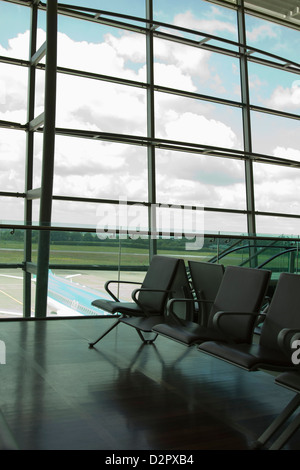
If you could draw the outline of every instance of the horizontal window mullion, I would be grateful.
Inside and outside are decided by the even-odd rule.
[[[76,76],[84,78],[103,81],[110,82],[127,86],[130,86],[138,88],[146,88],[148,87],[147,83],[117,77],[108,75],[104,75],[91,72],[82,71],[77,69],[72,69],[59,66],[57,68],[57,72],[63,74]]]
[[[281,117],[297,120],[300,120],[300,115],[295,114],[281,111],[274,109],[270,108],[266,108],[254,105],[250,105],[250,110],[253,111],[260,112],[262,113],[275,115]]]
[[[26,197],[26,193],[14,192],[4,191],[0,191],[0,197],[9,197],[24,198]]]
[[[25,130],[27,129],[26,125],[20,123],[9,121],[0,120],[0,128],[6,128],[18,130]]]
[[[28,60],[20,59],[7,56],[0,56],[0,62],[12,65],[22,66],[29,67],[30,65],[30,61]]]
[[[300,162],[293,160],[256,153],[251,153],[241,150],[237,150],[211,146],[194,143],[155,138],[153,139],[146,137],[120,134],[106,133],[94,131],[79,130],[58,128],[55,132],[59,135],[63,135],[73,137],[96,139],[113,142],[144,146],[153,145],[160,149],[187,152],[204,155],[236,159],[250,159],[256,162],[275,164],[283,166],[287,166],[300,167]]]
[[[214,102],[218,104],[226,105],[234,107],[239,107],[241,108],[243,106],[241,102],[237,101],[229,100],[212,96],[200,94],[198,93],[181,90],[158,85],[154,85],[154,90],[158,92],[161,92],[170,94],[177,95],[190,98],[197,99],[205,101]]]

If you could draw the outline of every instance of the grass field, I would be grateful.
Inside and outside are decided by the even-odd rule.
[[[76,245],[70,246],[56,244],[50,246],[50,262],[54,264],[58,263],[65,264],[83,264],[118,265],[120,256],[122,264],[128,265],[147,266],[149,257],[147,249],[132,248],[128,247],[119,249],[118,247],[102,246],[99,247],[87,245]],[[1,258],[0,263],[21,263],[23,260],[23,242],[2,242],[0,248],[0,254]],[[174,256],[182,256],[192,258],[208,258],[213,256],[213,253],[188,251],[160,250],[160,254],[168,254]],[[33,261],[36,260],[38,247],[33,243],[32,252]]]
[[[143,267],[148,268],[149,257],[147,248],[139,248],[135,246],[131,247],[127,244],[124,246],[116,244],[112,246],[107,246],[103,244],[61,244],[57,243],[50,246],[50,264],[61,265],[85,265],[114,266],[116,267],[121,266]],[[223,248],[218,251],[216,244],[212,244],[209,248],[205,247],[200,250],[194,251],[188,251],[183,248],[175,249],[160,249],[157,253],[172,256],[181,257],[186,260],[210,261],[217,253],[221,253]],[[5,240],[0,240],[0,264],[20,264],[24,261],[23,246],[23,241]],[[249,259],[249,251],[247,247],[242,247],[237,251],[233,251],[219,261],[225,265],[240,265]],[[270,263],[267,268],[278,271],[287,269],[291,262],[291,253],[286,253],[281,256]],[[262,250],[258,257],[258,265],[269,259],[279,250],[278,246],[267,250]],[[32,244],[32,262],[36,262],[38,250],[37,244]],[[293,252],[294,257],[293,264],[298,265],[298,253]]]

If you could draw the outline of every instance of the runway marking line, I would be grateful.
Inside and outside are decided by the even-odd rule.
[[[0,293],[4,294],[5,295],[15,301],[21,305],[22,305],[24,304],[20,301],[16,299],[7,293],[0,289]]]

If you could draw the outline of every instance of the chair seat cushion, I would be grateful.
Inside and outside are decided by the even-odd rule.
[[[224,341],[225,339],[224,335],[223,335],[215,329],[203,327],[198,324],[193,322],[185,321],[181,320],[182,325],[178,325],[174,323],[166,323],[158,324],[153,327],[153,331],[158,333],[171,339],[190,346],[190,345],[199,343],[212,339],[218,341]]]
[[[110,313],[122,313],[130,315],[139,315],[143,312],[142,311],[135,302],[118,302],[111,300],[101,299],[97,299],[92,302],[92,304],[100,309],[101,309]]]
[[[141,317],[123,318],[119,321],[135,328],[145,332],[152,332],[153,327],[158,323],[160,323],[164,321],[164,317],[160,315],[152,315],[149,317]]]
[[[264,368],[276,370],[282,370],[294,368],[293,364],[286,355],[278,351],[261,346],[258,344],[229,344],[212,341],[207,341],[198,346],[199,351],[206,353],[250,371],[260,368]]]

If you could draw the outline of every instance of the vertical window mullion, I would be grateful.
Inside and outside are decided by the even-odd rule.
[[[52,204],[53,178],[54,168],[55,124],[56,98],[56,74],[57,52],[57,0],[47,0],[47,27],[46,50],[45,94],[45,105],[44,114],[45,118],[43,136],[43,151],[42,174],[41,190],[40,213],[40,219],[39,224],[47,227],[51,226]],[[48,277],[50,250],[50,230],[40,230],[39,235],[37,272],[36,297],[36,309],[35,316],[40,317],[46,317],[47,311]]]
[[[237,12],[238,18],[238,29],[239,43],[243,45],[240,48],[240,66],[241,88],[243,123],[244,149],[247,154],[252,152],[251,126],[250,109],[249,87],[248,72],[248,67],[246,43],[246,30],[245,23],[244,0],[237,0],[238,7]],[[248,233],[252,234],[256,234],[255,211],[254,184],[253,173],[253,164],[251,160],[247,159],[245,161],[245,173],[247,213],[247,219]]]
[[[147,150],[148,162],[148,200],[149,204],[148,215],[148,226],[150,234],[156,233],[156,180],[155,175],[156,171],[155,158],[155,147],[152,142],[155,137],[155,122],[154,99],[154,62],[153,39],[153,32],[151,23],[148,23],[148,29],[146,39],[146,56],[147,78],[147,136],[150,140]],[[152,256],[157,253],[157,242],[156,237],[150,235],[149,242],[149,247],[150,251],[149,255],[151,260]],[[146,19],[152,21],[153,19],[153,0],[146,0]]]
[[[35,98],[36,74],[36,69],[35,64],[31,62],[28,73],[28,92],[27,115],[27,119],[26,152],[25,177],[25,195],[26,193],[24,208],[24,225],[32,225],[32,200],[27,193],[33,189],[33,166],[34,144],[34,130],[30,128],[29,123],[34,120]],[[24,237],[24,263],[25,261],[23,281],[24,282],[23,293],[23,317],[30,317],[31,313],[31,272],[29,272],[28,267],[32,260],[32,230],[25,230]],[[37,43],[37,29],[38,7],[37,2],[34,2],[31,7],[31,11],[30,48],[29,52],[30,56],[30,62],[36,51]]]

